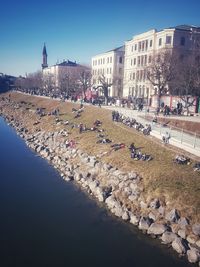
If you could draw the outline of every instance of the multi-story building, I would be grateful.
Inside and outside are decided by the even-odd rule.
[[[63,60],[63,62],[50,66],[48,66],[47,61],[47,53],[45,44],[44,43],[43,54],[42,52],[43,58],[42,67],[42,71],[44,83],[44,85],[45,83],[47,88],[50,84],[50,86],[56,88],[63,89],[70,86],[72,87],[74,84],[74,80],[78,81],[80,73],[85,70],[90,71],[89,67],[81,65],[75,62],[68,60]]]
[[[153,56],[158,52],[165,49],[171,49],[172,52],[176,50],[183,56],[196,46],[200,45],[199,41],[200,35],[200,27],[198,27],[187,25],[182,25],[174,27],[168,28],[158,31],[154,29],[141,34],[135,36],[130,40],[125,42],[124,74],[123,93],[123,97],[129,97],[142,98],[147,100],[147,102],[156,91],[156,89],[147,79],[146,70],[145,72],[146,66],[151,63]]]
[[[99,78],[103,76],[106,82],[113,85],[109,88],[109,96],[114,97],[121,97],[123,94],[123,82],[124,60],[124,46],[122,46],[117,48],[101,54],[95,55],[97,56],[92,57],[92,80],[93,88],[95,88],[101,85]]]

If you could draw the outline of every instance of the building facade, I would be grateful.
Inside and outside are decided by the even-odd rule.
[[[158,31],[154,29],[141,34],[135,36],[130,40],[125,42],[124,74],[123,93],[123,97],[138,98],[145,99],[148,104],[151,96],[155,94],[156,90],[148,80],[146,73],[146,67],[151,63],[153,58],[155,54],[162,50],[170,49],[171,52],[175,51],[184,56],[186,54],[197,46],[200,39],[200,28],[198,27],[187,25],[182,25],[174,27],[168,28]]]
[[[105,81],[110,84],[112,84],[109,89],[109,96],[114,97],[122,97],[123,93],[123,83],[124,61],[124,46],[122,46],[115,49],[92,57],[92,80],[93,88],[97,88],[101,84],[99,80],[99,77],[104,77]]]
[[[62,91],[71,91],[76,90],[79,84],[79,79],[82,71],[90,71],[90,68],[88,67],[69,60],[63,60],[63,62],[50,66],[48,66],[47,61],[47,55],[46,46],[44,45],[42,56],[43,56],[42,71],[44,86],[47,90],[56,90],[58,89]]]

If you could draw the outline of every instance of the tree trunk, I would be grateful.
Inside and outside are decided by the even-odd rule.
[[[109,97],[105,96],[105,104],[107,107],[108,103],[108,98]]]

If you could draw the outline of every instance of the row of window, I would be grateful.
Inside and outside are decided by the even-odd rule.
[[[101,84],[100,79],[93,79],[93,84],[100,84],[100,82]],[[108,78],[107,77],[106,82],[111,84],[112,82],[112,78]]]
[[[103,69],[104,68],[100,69],[94,69],[92,72],[93,75],[101,75],[108,74],[112,74],[112,68],[107,68]],[[118,74],[121,75],[122,73],[122,68],[119,68],[118,70]]]
[[[149,88],[145,88],[145,86],[137,86],[136,84],[136,87],[129,87],[129,96],[140,97],[145,97],[143,96],[149,97]]]
[[[100,65],[104,65],[105,63],[108,64],[113,62],[113,58],[111,55],[110,57],[98,59],[99,60],[93,60],[93,61],[92,65],[95,66]],[[121,55],[118,59],[118,63],[122,64],[123,62],[123,58]]]
[[[132,80],[141,81],[145,81],[147,79],[146,70],[139,70],[136,72],[131,73],[129,74],[129,78],[130,82]]]
[[[145,66],[147,63],[151,63],[152,57],[151,55],[147,56],[149,55],[141,55],[143,56],[138,56],[136,59],[136,57],[130,60],[130,64],[131,66],[135,66],[137,63],[137,66]],[[148,62],[147,61],[148,59]]]
[[[136,44],[132,45],[131,50],[131,52],[137,51],[139,52],[143,51],[147,51],[147,49],[152,47],[153,45],[153,40],[143,40],[145,41],[141,41]],[[170,35],[166,35],[165,38],[165,44],[167,45],[171,45],[172,43],[172,36]],[[185,46],[185,44],[186,40],[184,36],[183,35],[180,39],[180,41],[179,45],[181,46]],[[159,38],[158,41],[158,46],[162,46],[163,42],[163,38]]]

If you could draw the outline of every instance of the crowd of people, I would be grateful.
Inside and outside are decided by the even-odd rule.
[[[150,124],[146,124],[145,126],[142,124],[136,121],[136,119],[127,117],[122,114],[121,114],[117,111],[113,111],[112,114],[112,120],[118,122],[120,122],[131,128],[137,129],[136,130],[141,132],[145,135],[149,135],[152,129],[151,130],[151,126]]]

